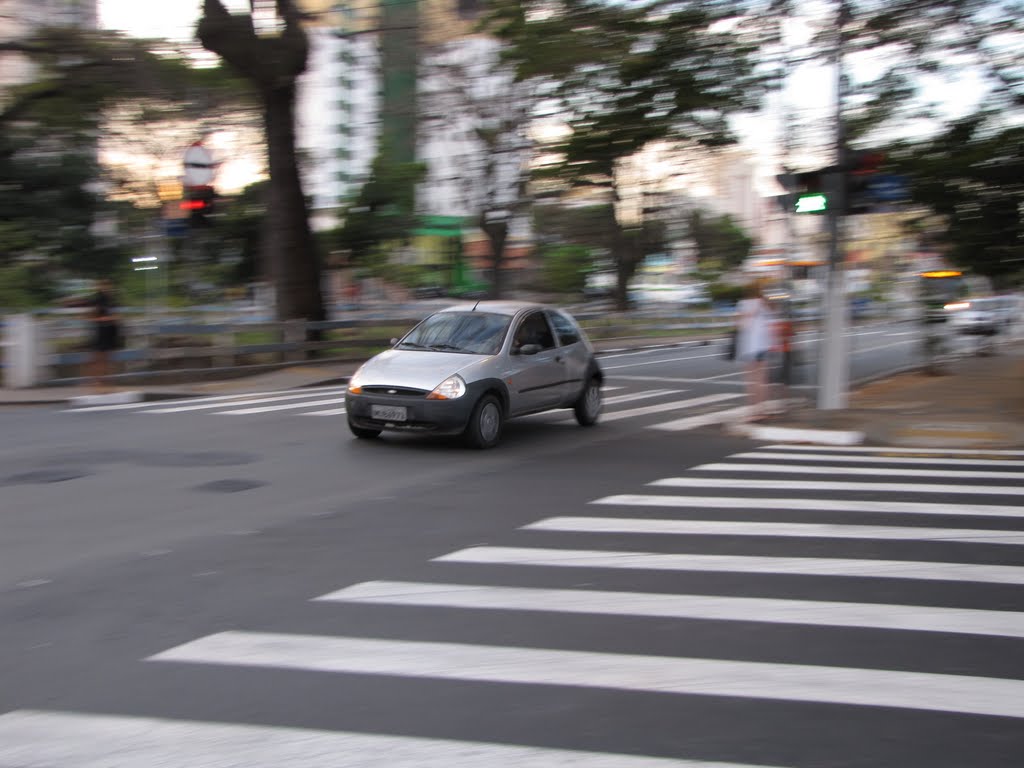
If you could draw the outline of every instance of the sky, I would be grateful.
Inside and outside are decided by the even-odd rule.
[[[158,3],[135,0],[99,0],[98,6],[100,27],[122,31],[133,36],[162,38],[181,41],[192,40],[203,0],[162,0]],[[742,146],[756,156],[761,170],[759,187],[773,186],[772,178],[780,159],[778,145],[781,140],[781,121],[777,108],[741,118],[733,124],[740,135]],[[820,114],[823,118],[830,114],[834,90],[834,78],[827,69],[817,66],[804,66],[795,72],[786,90],[791,107],[807,115]],[[946,113],[962,113],[970,109],[979,92],[977,82],[968,82],[952,90],[946,85],[939,85],[933,90],[939,101],[945,101]],[[221,0],[229,11],[249,11],[249,0]],[[763,188],[762,194],[775,194],[779,191]],[[242,172],[224,167],[221,172]]]

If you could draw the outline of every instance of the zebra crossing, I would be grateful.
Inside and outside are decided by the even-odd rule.
[[[483,542],[438,555],[424,565],[426,578],[365,580],[308,598],[327,612],[375,605],[396,629],[380,637],[349,620],[330,633],[255,627],[227,629],[166,648],[140,661],[148,667],[267,671],[324,676],[328,687],[353,678],[480,687],[475,725],[511,716],[500,707],[504,697],[525,689],[572,697],[573,707],[515,714],[525,723],[502,739],[475,738],[469,724],[464,735],[395,732],[385,720],[362,730],[119,714],[28,709],[0,714],[0,766],[140,766],[550,766],[562,763],[583,768],[803,768],[807,766],[1012,766],[1024,755],[1024,670],[1013,664],[1024,649],[1024,504],[1024,451],[958,451],[773,445],[647,481],[646,492],[593,497],[583,510],[559,510]],[[679,714],[639,752],[626,724],[639,695],[658,697],[651,710]],[[690,724],[701,706],[739,706],[750,717],[721,724],[727,735],[713,740],[707,720]],[[574,711],[589,713],[599,700],[618,714],[607,739],[572,721]],[[908,761],[922,735],[955,741],[973,760],[951,752]],[[523,630],[504,640],[474,640],[473,631],[499,623],[499,616],[515,616]],[[557,719],[563,743],[534,743],[529,725]],[[588,624],[560,642],[551,628],[574,617]],[[654,619],[665,636],[659,645],[630,627]],[[782,652],[770,643],[771,632],[786,630],[790,645]],[[460,621],[429,623],[430,616],[457,610]],[[780,713],[767,736],[755,725]],[[745,735],[758,740],[756,750],[741,749]],[[807,738],[820,716],[824,736]],[[630,639],[613,645],[602,638],[612,635]]]
[[[65,409],[67,413],[82,414],[127,412],[144,415],[162,415],[193,414],[236,417],[243,416],[266,416],[280,414],[308,417],[333,417],[345,414],[344,399],[345,387],[318,387],[300,390],[286,390],[171,400],[81,406]],[[646,425],[651,428],[670,431],[680,431],[744,418],[748,407],[733,405],[745,397],[740,391],[696,395],[684,389],[659,388],[613,394],[605,398],[601,419],[604,423],[653,417],[666,419]],[[546,423],[574,423],[572,411],[567,409],[529,416],[525,418]],[[623,386],[604,387],[606,393],[620,392]],[[679,412],[688,412],[696,415],[677,418]]]

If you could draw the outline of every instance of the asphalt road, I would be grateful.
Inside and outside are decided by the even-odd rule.
[[[739,370],[713,346],[695,346],[606,355],[607,405],[604,423],[586,430],[557,412],[511,422],[498,449],[473,453],[451,440],[394,436],[366,443],[349,437],[333,391],[317,390],[286,400],[277,395],[73,412],[50,407],[0,411],[0,628],[0,766],[551,766],[892,766],[1019,766],[1024,749],[1024,592],[1023,455],[765,448],[701,425],[704,418],[742,404]],[[854,378],[906,363],[914,338],[897,329],[859,329],[854,339]]]

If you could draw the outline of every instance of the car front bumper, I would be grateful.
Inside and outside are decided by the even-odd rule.
[[[442,434],[459,434],[465,430],[477,398],[473,392],[469,391],[460,398],[448,400],[428,400],[422,396],[385,395],[376,393],[368,394],[347,393],[345,400],[347,417],[350,423],[360,428]],[[402,421],[373,418],[373,406],[401,407],[405,409],[406,419]]]

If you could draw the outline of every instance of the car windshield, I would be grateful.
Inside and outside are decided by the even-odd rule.
[[[510,323],[510,317],[493,313],[468,312],[439,312],[425,319],[404,337],[397,346],[402,349],[440,351],[482,355],[493,355],[499,351]]]

